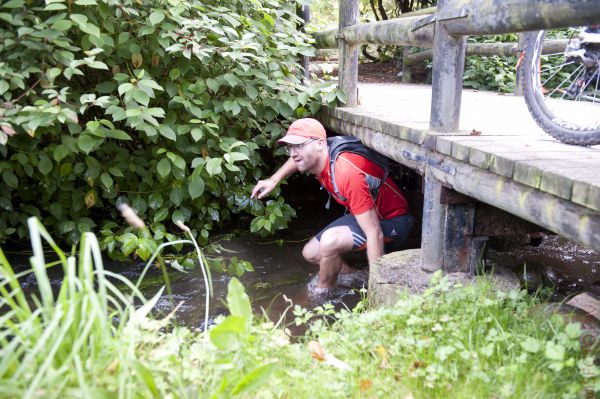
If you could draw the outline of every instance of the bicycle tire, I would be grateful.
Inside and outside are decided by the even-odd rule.
[[[533,118],[536,122],[547,134],[564,143],[582,146],[590,146],[600,144],[600,124],[592,125],[579,125],[577,121],[571,120],[567,121],[556,116],[547,104],[542,83],[541,61],[543,42],[546,35],[546,31],[540,31],[532,34],[526,44],[524,70],[523,76],[524,82],[524,95],[527,106]],[[558,101],[571,101],[569,100],[554,100],[556,105]],[[600,102],[597,111],[600,116]]]

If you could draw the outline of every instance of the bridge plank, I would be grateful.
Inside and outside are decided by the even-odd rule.
[[[325,109],[321,114],[324,124],[338,132],[359,137],[369,146],[397,161],[422,173],[427,164],[431,165],[436,177],[449,187],[563,235],[600,251],[600,146],[590,147],[569,146],[554,140],[539,129],[526,109],[523,99],[515,96],[464,90],[459,131],[443,134],[430,131],[428,122],[431,105],[431,87],[426,85],[370,84],[360,86],[361,105],[354,108]]]
[[[566,159],[565,162],[557,162],[557,160],[532,160],[517,162],[515,166],[514,180],[557,196],[566,199],[572,199],[574,181],[578,181],[581,185],[589,185],[588,180],[596,177],[600,168],[600,159],[585,162],[580,159]]]

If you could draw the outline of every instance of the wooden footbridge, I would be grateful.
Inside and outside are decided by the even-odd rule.
[[[384,22],[357,24],[358,8],[357,0],[340,1],[340,29],[317,35],[317,46],[328,48],[337,43],[339,53],[339,85],[349,96],[345,105],[325,109],[319,116],[327,128],[334,131],[359,137],[366,145],[425,176],[421,256],[421,267],[426,270],[472,271],[487,236],[510,234],[525,220],[600,252],[600,148],[572,146],[560,143],[546,135],[537,127],[528,112],[523,97],[462,90],[465,50],[465,34],[490,34],[591,24],[600,20],[600,0],[574,1],[511,0],[503,2],[468,0],[439,0],[436,14],[428,16],[412,16]],[[364,43],[433,46],[433,85],[380,84],[357,85],[357,46]],[[505,212],[514,220],[503,226],[504,233],[485,225],[485,221],[497,217],[506,221]]]

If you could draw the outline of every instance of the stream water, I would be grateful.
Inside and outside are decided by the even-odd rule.
[[[298,217],[291,222],[290,228],[273,238],[260,239],[245,233],[222,243],[223,247],[232,252],[230,256],[250,261],[255,269],[240,278],[251,299],[255,312],[266,312],[273,321],[279,319],[291,303],[286,298],[301,306],[310,308],[318,304],[310,292],[311,283],[316,278],[317,268],[307,263],[301,256],[301,250],[306,241],[331,221],[343,214],[343,209],[338,206],[324,210],[328,195],[319,189],[314,179],[302,178],[291,182],[297,186],[287,197],[297,211]],[[516,272],[531,290],[542,287],[549,287],[556,293],[554,298],[559,300],[566,295],[587,290],[600,296],[600,254],[582,247],[557,236],[547,236],[539,247],[527,245],[529,241],[513,242],[511,247],[488,249],[485,262],[489,265],[502,265]],[[170,312],[172,302],[180,305],[176,314],[178,322],[193,327],[203,328],[205,301],[205,289],[200,268],[186,273],[170,270],[172,298],[163,293],[156,307],[165,313]],[[228,283],[231,277],[225,274],[213,273],[213,287],[214,295],[210,302],[210,317],[226,313],[225,301]],[[419,188],[412,190],[405,190],[415,219],[415,227],[403,248],[415,248],[419,246],[422,199]],[[107,268],[135,281],[143,269],[143,263],[119,263],[109,262],[105,259]],[[355,290],[339,287],[332,301],[337,308],[344,306],[351,308],[360,300],[360,294]],[[164,283],[159,270],[153,269],[147,275],[143,284],[143,292],[149,297],[155,294]],[[24,267],[27,263],[27,256],[6,252],[13,266]],[[365,256],[358,255],[348,259],[355,267],[364,268],[367,264]],[[35,277],[31,275],[21,282],[27,291],[35,292]],[[52,284],[58,288],[62,277],[58,270],[50,272]],[[288,321],[293,321],[293,317],[289,311],[286,316]],[[279,245],[277,240],[283,240],[283,245]]]

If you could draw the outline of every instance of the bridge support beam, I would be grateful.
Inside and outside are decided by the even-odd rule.
[[[445,208],[444,241],[443,261],[442,267],[445,272],[463,272],[474,273],[477,267],[477,263],[481,257],[487,237],[475,237],[476,208],[476,200],[463,195],[445,187],[442,187],[440,201]]]
[[[421,250],[421,269],[430,272],[441,269],[447,272],[474,272],[483,250],[487,237],[475,237],[476,201],[443,186],[441,182],[433,176],[430,165],[425,168]]]
[[[421,268],[426,271],[434,271],[439,269],[443,266],[444,233],[443,235],[445,213],[441,203],[442,184],[433,174],[430,166],[426,166],[424,177],[424,195],[422,224],[421,253]]]

